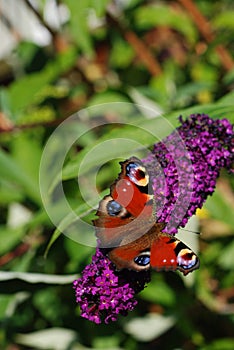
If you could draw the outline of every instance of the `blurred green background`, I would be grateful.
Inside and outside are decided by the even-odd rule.
[[[41,156],[46,143],[53,131],[68,117],[79,110],[99,104],[117,102],[139,104],[163,114],[173,127],[178,125],[177,117],[181,114],[185,117],[194,112],[206,113],[215,118],[227,118],[234,123],[234,63],[233,59],[234,41],[234,6],[232,0],[215,1],[203,0],[153,1],[131,0],[34,0],[2,0],[0,4],[0,79],[1,83],[0,94],[0,269],[0,348],[9,350],[30,349],[100,349],[233,350],[234,346],[234,242],[233,237],[234,179],[224,171],[218,181],[217,190],[190,224],[190,230],[202,232],[200,236],[187,232],[183,233],[184,238],[192,239],[194,246],[198,246],[201,265],[199,270],[184,279],[180,273],[152,273],[152,283],[138,296],[139,303],[134,311],[110,325],[95,325],[80,317],[71,284],[90,260],[95,249],[79,244],[59,233],[48,216],[41,200],[39,185],[39,169]],[[92,128],[70,150],[65,162],[63,185],[67,200],[80,216],[85,214],[88,222],[93,218],[84,202],[76,181],[77,169],[83,158],[94,146],[111,138],[135,136],[142,145],[150,146],[154,140],[121,124],[121,115],[116,111],[79,119],[78,131]],[[117,176],[119,169],[117,161],[106,164],[97,175],[97,187],[100,192],[105,191]],[[139,109],[139,115],[127,120],[148,129],[157,125],[157,117],[149,117]],[[92,129],[97,117],[108,123],[117,117],[118,124]],[[96,156],[90,167],[100,165],[102,154]],[[51,239],[53,244],[45,258],[44,253]],[[123,148],[121,158],[127,158]],[[92,205],[98,205],[95,197]],[[88,166],[82,175],[89,172]]]

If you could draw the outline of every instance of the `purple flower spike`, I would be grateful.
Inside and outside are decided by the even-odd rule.
[[[182,125],[162,141],[154,145],[154,149],[150,156],[143,160],[147,167],[153,183],[154,194],[156,201],[157,221],[166,223],[167,225],[164,231],[173,234],[177,232],[179,226],[184,227],[190,217],[195,213],[197,208],[201,208],[207,197],[214,192],[216,181],[220,173],[221,168],[225,168],[232,172],[234,160],[234,136],[233,127],[227,119],[219,120],[214,120],[204,114],[192,115],[184,121],[181,116],[179,120]]]
[[[123,277],[118,276],[114,269],[113,265],[109,259],[97,248],[96,253],[92,258],[91,264],[87,265],[83,271],[82,277],[74,281],[73,286],[76,293],[76,301],[80,306],[81,312],[81,316],[90,320],[97,324],[103,322],[108,323],[111,321],[116,321],[118,314],[126,315],[129,311],[133,310],[137,303],[138,302],[134,299],[135,291]]]
[[[166,223],[165,232],[173,234],[177,232],[179,226],[185,226],[188,220],[195,212],[197,208],[201,208],[206,198],[214,192],[216,182],[222,167],[232,172],[234,163],[234,134],[233,127],[228,120],[214,120],[203,114],[191,115],[184,121],[180,116],[179,120],[182,125],[161,142],[155,144],[152,152],[147,158],[142,160],[147,167],[152,182],[156,203],[157,221]],[[91,263],[83,270],[82,277],[73,282],[76,293],[76,300],[81,310],[81,316],[96,323],[116,321],[119,314],[125,315],[135,307],[137,302],[134,298],[135,294],[141,291],[150,280],[150,271],[137,272],[126,270],[116,271],[112,263],[98,247]]]

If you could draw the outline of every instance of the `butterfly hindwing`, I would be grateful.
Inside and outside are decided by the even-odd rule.
[[[199,268],[199,262],[198,258],[194,252],[182,242],[178,239],[172,236],[161,234],[152,244],[150,254],[150,263],[152,268],[156,270],[173,270],[171,271],[179,270],[185,275],[195,269]]]
[[[154,240],[160,233],[165,224],[155,223],[148,232],[144,234],[134,241],[131,241],[125,244],[118,247],[114,248],[110,251],[108,255],[110,259],[115,265],[118,270],[125,268],[132,269],[136,271],[147,270],[150,266],[150,261],[151,247]]]
[[[118,270],[125,268],[132,269],[137,271],[148,270],[150,267],[157,271],[173,271],[180,270],[185,275],[199,267],[199,262],[198,258],[194,252],[182,242],[172,236],[165,234],[160,231],[164,225],[160,224],[156,224],[151,230],[134,242],[112,249],[108,255]]]

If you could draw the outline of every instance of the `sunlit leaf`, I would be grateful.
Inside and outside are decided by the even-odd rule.
[[[130,321],[125,325],[125,330],[126,332],[131,334],[133,337],[139,341],[146,342],[153,341],[151,340],[156,339],[171,328],[175,323],[176,319],[173,317],[166,316],[158,314],[149,314],[144,317],[140,318],[137,318],[137,317]]]
[[[55,328],[51,328],[26,334],[16,334],[16,341],[17,343],[31,348],[38,349],[46,350],[50,349],[59,350],[63,350],[69,347],[73,343],[76,338],[76,332],[72,330],[63,328],[59,328],[53,327]],[[77,349],[86,349],[82,346],[77,345]]]
[[[224,11],[220,13],[212,19],[212,22],[214,26],[214,28],[219,29],[223,29],[227,30],[227,28],[232,29],[234,29],[234,25],[233,21],[234,11]]]
[[[1,271],[0,274],[0,281],[5,281],[16,280],[18,279],[32,284],[36,283],[55,284],[61,284],[61,285],[65,284],[69,284],[73,282],[78,276],[76,275],[58,275],[52,274],[54,275],[35,273],[15,272],[11,272]]]

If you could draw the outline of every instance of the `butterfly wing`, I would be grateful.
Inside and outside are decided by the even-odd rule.
[[[139,159],[133,157],[121,163],[122,170],[117,180],[111,187],[110,195],[104,197],[102,201],[100,201],[98,210],[96,214],[99,217],[94,222],[97,238],[99,239],[100,247],[106,247],[108,248],[126,244],[137,239],[149,230],[155,222],[153,206],[154,205],[152,189],[149,183],[149,176],[143,164]]]
[[[130,269],[137,271],[148,270],[150,267],[150,263],[151,247],[153,242],[157,237],[160,233],[164,226],[164,224],[159,223],[155,223],[146,234],[144,234],[137,239],[126,244],[112,249],[108,254],[108,256],[115,265],[118,270],[125,268]]]
[[[131,157],[131,158],[125,161],[120,163],[122,170],[117,180],[111,187],[111,195],[115,201],[119,203],[123,207],[134,217],[138,217],[144,213],[144,218],[146,220],[154,215],[153,210],[153,191],[151,185],[149,181],[149,176],[147,171],[143,164],[140,160],[135,157]]]
[[[179,270],[185,275],[194,270],[199,268],[199,260],[196,254],[188,247],[182,242],[174,237],[168,235],[160,234],[152,243],[150,253],[150,264],[152,268],[158,271],[163,270],[173,270],[171,271]]]
[[[158,223],[157,222],[153,228],[148,232],[134,242],[112,249],[108,255],[110,259],[115,265],[118,270],[125,268],[132,269],[138,271],[147,270],[151,267],[157,271],[171,271],[180,270],[185,275],[199,267],[199,260],[195,253],[181,241],[171,236],[161,232],[163,225]]]

